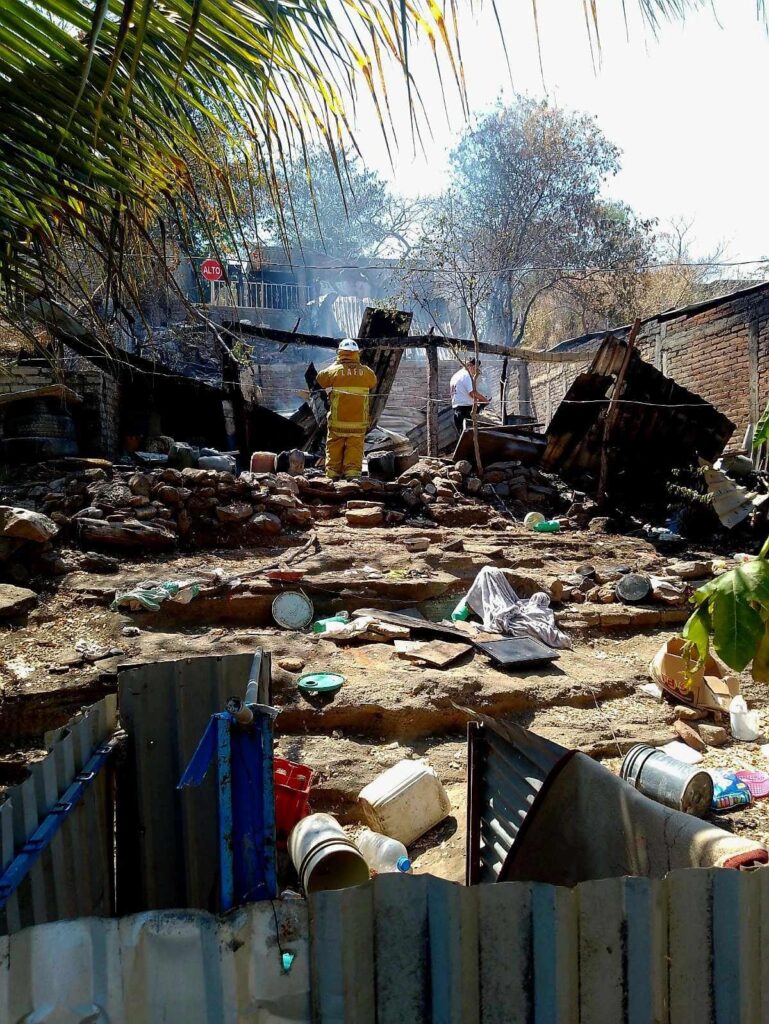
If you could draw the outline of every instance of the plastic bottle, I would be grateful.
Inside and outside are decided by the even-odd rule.
[[[534,525],[534,531],[542,533],[552,533],[559,532],[561,528],[560,523],[556,520],[545,520],[538,522]]]
[[[373,874],[390,873],[411,873],[411,864],[406,847],[399,841],[366,828],[357,839],[356,844]]]
[[[340,612],[333,616],[317,620],[313,625],[312,632],[318,634],[333,630],[333,624],[337,624],[341,625],[346,624],[349,620],[349,614],[346,612]]]
[[[462,598],[451,613],[451,617],[452,621],[465,621],[469,619],[470,614],[470,610],[464,598]]]

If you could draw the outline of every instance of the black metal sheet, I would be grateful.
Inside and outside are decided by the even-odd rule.
[[[560,656],[557,651],[538,640],[532,637],[515,637],[506,639],[476,643],[476,647],[491,658],[498,665],[503,668],[541,664],[557,660]]]

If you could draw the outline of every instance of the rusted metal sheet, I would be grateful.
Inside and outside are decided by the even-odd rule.
[[[545,438],[541,435],[512,426],[499,425],[494,427],[478,426],[478,443],[482,462],[486,465],[497,462],[518,461],[525,465],[533,465],[539,463],[546,448]],[[474,461],[474,445],[472,428],[464,430],[457,443],[453,456],[454,461],[463,460]]]
[[[222,710],[230,697],[244,697],[254,654],[249,653],[219,657],[201,657],[127,666],[119,671],[118,687],[121,722],[127,734],[126,754],[118,773],[119,801],[117,823],[118,845],[117,880],[119,913],[176,907],[217,909],[218,866],[219,862],[215,771],[210,771],[199,787],[177,791],[177,785],[213,714]],[[269,653],[263,654],[261,683],[266,686],[270,671]],[[269,703],[268,690],[263,690],[260,702]]]
[[[366,347],[361,361],[373,369],[377,376],[377,384],[376,393],[370,403],[369,418],[369,429],[374,429],[384,409],[403,354],[403,349],[374,348]],[[371,341],[381,337],[408,337],[412,317],[411,313],[400,311],[366,308],[358,334],[360,341]]]
[[[666,377],[634,351],[628,365],[609,444],[607,493],[611,498],[637,496],[642,499],[663,487],[672,468],[696,466],[699,455],[711,462],[720,454],[734,430],[734,424],[707,401]],[[605,418],[615,381],[624,361],[628,343],[610,335],[601,345],[588,371],[576,378],[547,428],[547,445],[543,458],[543,467],[558,473],[567,481],[585,490],[594,491],[599,477]]]
[[[111,768],[104,768],[84,791],[82,798],[66,817],[21,884],[12,894],[0,914],[0,934],[12,933],[30,925],[93,914],[111,914],[114,910],[113,863],[113,789]],[[45,758],[31,766],[29,777],[6,791],[4,802],[0,806],[0,875],[6,870],[89,761],[93,753],[114,733],[116,726],[116,697],[110,695],[72,718],[66,726],[46,735],[45,740],[49,751]]]
[[[220,918],[202,911],[157,911],[116,919],[91,918],[32,928],[0,941],[0,1021],[108,1022],[115,1024],[234,1024],[248,1021],[261,1024],[310,1022],[309,965],[307,908],[303,900],[248,905]],[[284,970],[283,953],[294,954],[289,971]]]

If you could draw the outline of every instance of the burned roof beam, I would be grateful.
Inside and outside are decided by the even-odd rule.
[[[237,336],[243,336],[285,344],[293,344],[337,350],[339,339],[325,336],[286,331],[240,322],[224,321],[223,329]],[[475,343],[470,339],[425,335],[412,335],[405,337],[390,337],[367,340],[362,338],[359,345],[363,351],[369,348],[388,349],[425,348],[435,346],[470,352],[475,351]],[[556,363],[585,363],[585,357],[583,352],[543,352],[503,346],[479,341],[477,349],[481,355],[499,355],[531,362]]]

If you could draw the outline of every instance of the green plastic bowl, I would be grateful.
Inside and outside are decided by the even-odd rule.
[[[345,681],[345,677],[337,673],[312,673],[301,676],[297,684],[300,689],[306,693],[333,693],[339,690]]]

